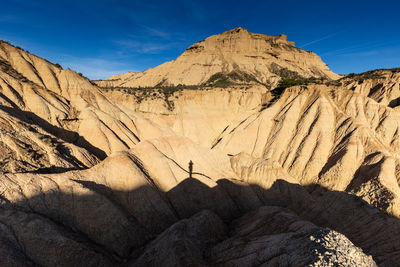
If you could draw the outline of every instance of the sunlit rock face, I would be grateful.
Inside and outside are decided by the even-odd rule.
[[[139,74],[127,74],[104,81],[95,82],[4,42],[0,44],[0,266],[262,266],[396,266],[400,260],[399,151],[399,121],[400,75],[398,70],[379,70],[340,78],[329,70],[315,54],[297,48],[283,36],[256,34],[238,28],[208,38],[191,46],[176,60]],[[285,79],[296,83],[284,86]]]
[[[87,79],[68,69],[63,69],[45,60],[20,49],[14,47],[4,42],[0,42],[0,79],[1,93],[0,97],[1,105],[3,135],[2,142],[9,154],[14,154],[11,158],[18,158],[18,162],[7,163],[3,170],[9,171],[24,170],[32,170],[38,167],[42,168],[54,166],[66,168],[76,166],[87,167],[99,162],[92,158],[94,154],[98,159],[103,159],[112,152],[129,149],[135,144],[139,142],[146,128],[149,132],[149,136],[155,137],[160,136],[161,130],[148,121],[134,114],[128,114],[107,98],[101,90]],[[70,159],[58,161],[59,156],[57,151],[52,151],[48,146],[58,147],[65,154],[72,154]],[[11,130],[18,131],[22,136],[16,141],[11,141],[17,137]],[[138,127],[144,128],[138,133]],[[26,131],[22,131],[23,128],[30,128]],[[19,150],[28,152],[18,153]],[[31,153],[36,155],[31,157]],[[48,144],[52,142],[57,144]]]
[[[245,73],[248,80],[256,80],[263,83],[274,84],[283,74],[290,75],[297,75],[305,77],[321,77],[335,79],[339,77],[328,68],[316,54],[295,47],[294,42],[287,41],[286,35],[272,36],[250,32],[240,27],[207,38],[188,47],[184,53],[176,59],[140,73],[128,73],[120,75],[115,75],[104,81],[96,81],[100,86],[111,87],[150,87],[158,85],[198,85],[210,82],[210,78],[217,74],[224,74]]]

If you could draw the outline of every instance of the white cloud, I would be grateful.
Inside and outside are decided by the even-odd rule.
[[[146,26],[142,26],[149,35],[163,39],[169,40],[170,38],[171,40],[171,34],[168,32],[167,32],[153,28]]]
[[[116,61],[102,59],[88,58],[78,58],[70,56],[65,56],[66,60],[59,61],[63,68],[69,68],[77,72],[81,73],[85,76],[93,80],[101,79],[105,79],[113,75],[117,74],[121,74],[132,71],[136,71],[129,68],[126,64]]]
[[[331,38],[344,32],[345,31],[341,31],[339,32],[338,32],[331,34],[325,36],[314,40],[300,46],[298,47],[303,48],[312,44],[317,43],[324,40]]]
[[[389,47],[392,45],[398,44],[398,43],[397,39],[396,41],[388,41],[390,42],[384,41],[377,41],[362,43],[345,47],[340,49],[335,50],[326,52],[325,53],[321,53],[320,56],[336,55],[347,55],[360,53],[364,53],[366,52],[371,53],[371,51],[377,51],[377,50],[382,48]]]
[[[138,54],[158,54],[162,52],[163,51],[168,50],[176,46],[176,44],[174,43],[170,43],[148,42],[142,42],[134,40],[118,40],[114,42],[124,50],[128,50],[133,53]]]

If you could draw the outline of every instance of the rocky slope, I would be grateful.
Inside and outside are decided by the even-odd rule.
[[[158,85],[198,85],[216,82],[222,78],[234,82],[248,82],[255,81],[271,85],[277,82],[281,76],[321,77],[336,80],[339,76],[333,73],[321,60],[316,54],[295,47],[294,42],[287,41],[285,35],[276,36],[254,33],[239,27],[207,38],[188,47],[184,53],[176,59],[140,73],[128,73],[121,75],[115,75],[104,81],[96,81],[97,84],[103,87],[152,87]]]
[[[209,148],[218,149],[231,156],[232,161],[237,162],[235,171],[244,179],[250,181],[256,177],[264,177],[263,166],[277,166],[285,170],[285,179],[291,178],[303,185],[318,184],[331,189],[354,193],[380,209],[397,217],[400,215],[398,178],[399,172],[399,111],[397,107],[400,73],[396,70],[380,70],[345,78],[335,83],[317,83],[290,87],[279,92],[270,92],[262,86],[253,86],[247,89],[233,88],[235,89],[191,90],[176,91],[169,99],[175,109],[167,110],[164,100],[148,98],[138,102],[134,96],[117,91],[106,92],[108,96],[125,106],[161,125],[168,127],[176,134],[186,136],[197,143]]]
[[[162,262],[168,266],[211,265],[270,265],[299,266],[306,265],[319,266],[340,265],[376,266],[374,260],[364,253],[371,254],[379,264],[390,266],[399,259],[400,253],[396,250],[389,254],[382,253],[397,243],[397,235],[400,230],[400,221],[383,214],[360,200],[344,193],[323,190],[315,194],[310,194],[300,186],[273,178],[276,169],[268,168],[270,174],[251,185],[243,181],[232,171],[229,157],[218,151],[200,147],[186,138],[171,137],[142,142],[130,151],[112,155],[100,164],[88,170],[56,174],[3,174],[1,188],[4,192],[0,220],[4,226],[2,237],[7,241],[3,253],[7,256],[10,250],[14,253],[1,259],[9,265],[23,261],[24,265],[31,262],[47,266],[68,266],[79,260],[81,266],[107,266],[125,262],[128,266],[156,266]],[[193,174],[189,173],[187,166],[187,157],[194,161]],[[337,232],[342,232],[362,249],[356,247],[344,236]],[[375,236],[372,244],[370,233]],[[383,224],[391,226],[382,228]]]
[[[127,113],[109,100],[98,87],[94,86],[89,80],[68,69],[63,69],[25,51],[16,48],[4,42],[0,42],[0,95],[2,119],[1,129],[2,133],[1,144],[4,150],[2,171],[31,170],[52,166],[66,168],[74,166],[88,167],[98,162],[95,158],[104,159],[110,152],[128,149],[138,142],[147,132],[151,138],[158,136],[161,131],[149,121],[135,115]],[[65,160],[57,159],[66,155],[71,158]],[[13,133],[18,130],[19,137]]]
[[[196,44],[174,62],[187,62],[189,80],[198,79],[195,86],[166,87],[162,86],[140,90],[127,87],[123,90],[101,89],[87,79],[4,42],[0,42],[0,266],[13,266],[128,266],[395,266],[400,259],[400,205],[399,122],[400,74],[398,70],[379,70],[338,79],[314,54],[297,49],[284,38],[250,33],[242,29],[234,29]],[[268,71],[273,62],[244,56],[263,53],[265,46],[286,50],[278,58],[271,56],[285,71],[276,73]],[[185,83],[172,66],[167,76],[162,65],[154,69],[163,77],[168,77],[166,84]],[[190,64],[203,57],[226,67],[220,69]],[[223,64],[206,56],[215,50],[229,58]],[[206,86],[198,86],[217,73],[217,80]],[[278,81],[282,77],[298,84],[293,87]],[[148,86],[146,78],[126,81]],[[312,72],[315,65],[320,72]]]

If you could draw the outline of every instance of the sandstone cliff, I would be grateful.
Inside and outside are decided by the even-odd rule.
[[[105,87],[152,87],[158,85],[199,85],[211,82],[219,75],[232,76],[248,82],[252,80],[268,84],[274,84],[282,76],[322,77],[336,80],[339,76],[333,73],[321,60],[316,54],[295,47],[294,42],[287,41],[285,35],[276,36],[254,33],[239,27],[207,38],[188,47],[184,53],[176,59],[140,73],[128,73],[121,75],[115,75],[104,81],[95,81],[99,85]],[[248,74],[241,78],[237,72]]]

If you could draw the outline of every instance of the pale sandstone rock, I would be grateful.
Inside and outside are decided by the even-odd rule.
[[[1,90],[0,101],[8,109],[2,108],[13,116],[19,113],[23,114],[18,118],[25,121],[32,119],[34,125],[43,128],[48,134],[63,138],[68,142],[73,143],[88,150],[102,160],[111,152],[129,149],[142,139],[149,133],[150,137],[158,137],[163,135],[162,130],[158,129],[158,126],[139,115],[132,113],[128,115],[114,103],[106,97],[100,89],[85,78],[68,69],[62,69],[43,59],[16,48],[4,42],[0,42],[0,86]]]
[[[324,77],[332,79],[338,79],[339,75],[334,74],[321,60],[318,56],[311,52],[296,48],[293,42],[286,41],[286,35],[275,36],[253,33],[239,27],[207,38],[203,41],[198,42],[187,48],[185,52],[175,60],[147,70],[140,73],[128,73],[121,75],[115,75],[104,81],[95,81],[99,85],[105,87],[138,87],[155,86],[160,84],[167,85],[198,85],[207,82],[212,75],[218,73],[228,73],[237,70],[247,73],[264,83],[275,82],[279,80],[279,72],[283,70],[295,72],[304,77]]]
[[[165,126],[177,134],[186,136],[197,143],[223,151],[227,154],[232,155],[246,153],[252,157],[245,169],[241,168],[234,170],[243,179],[254,179],[258,176],[265,176],[260,164],[268,164],[282,170],[281,174],[274,174],[275,178],[282,177],[289,181],[297,181],[303,185],[318,184],[334,190],[344,190],[357,194],[376,206],[395,216],[399,215],[398,198],[399,187],[397,183],[399,166],[397,147],[399,143],[398,126],[398,111],[345,88],[332,86],[312,85],[306,88],[300,87],[288,88],[275,103],[266,108],[261,107],[263,94],[262,89],[257,93],[255,87],[252,92],[242,91],[231,92],[222,89],[213,91],[185,91],[172,100],[176,108],[166,116],[163,111],[156,112],[157,101],[150,111],[140,111],[140,104],[135,107],[136,111],[154,121],[163,121]],[[377,167],[367,163],[369,158],[378,154],[383,156],[392,163],[381,169],[382,160]],[[359,175],[361,168],[368,179],[363,181],[367,185],[355,188],[351,185],[360,180]],[[254,99],[259,98],[259,105],[241,104],[241,99]],[[390,77],[380,83],[387,83],[390,88],[397,88],[391,84]],[[382,174],[373,174],[377,168]],[[222,97],[229,92],[229,99]],[[369,84],[374,82],[368,80],[363,82]],[[201,111],[197,110],[196,106],[201,106]],[[384,86],[378,90],[386,90]],[[223,107],[218,110],[215,106]],[[119,102],[120,97],[114,99]],[[381,194],[387,197],[381,198]],[[369,168],[363,167],[368,164]]]
[[[400,221],[389,217],[356,197],[341,192],[317,190],[311,195],[299,185],[292,184],[278,179],[266,185],[261,177],[250,185],[240,179],[230,167],[232,161],[221,152],[200,147],[186,138],[171,137],[139,143],[132,151],[112,155],[99,165],[87,170],[48,175],[30,174],[10,174],[1,176],[3,196],[2,208],[15,212],[30,213],[55,223],[67,232],[66,242],[76,242],[77,237],[84,238],[86,245],[84,249],[72,243],[73,249],[77,249],[76,256],[86,258],[87,253],[101,253],[96,261],[121,263],[132,249],[136,264],[156,259],[149,256],[151,252],[146,252],[148,243],[150,251],[160,249],[160,253],[166,253],[162,248],[169,247],[176,253],[191,254],[188,259],[181,254],[180,264],[199,260],[197,246],[209,237],[202,229],[213,230],[223,234],[217,226],[213,229],[182,221],[152,242],[148,242],[177,221],[191,216],[205,209],[212,210],[225,224],[249,212],[265,205],[286,207],[299,214],[300,218],[278,208],[264,208],[257,220],[246,215],[236,225],[244,229],[231,231],[233,237],[254,231],[254,235],[259,236],[261,243],[239,239],[231,252],[219,249],[233,242],[221,240],[221,244],[212,249],[206,261],[218,261],[225,258],[227,265],[231,257],[246,249],[265,251],[249,257],[238,257],[237,263],[267,260],[279,243],[284,249],[282,257],[274,260],[290,266],[307,262],[319,262],[325,264],[336,261],[373,267],[373,261],[363,254],[371,254],[377,263],[390,266],[400,258],[400,254],[394,248],[398,246],[397,236],[400,232]],[[27,245],[27,240],[19,238],[18,244],[30,250],[23,253],[39,257],[33,260],[44,265],[68,257],[70,251],[63,250],[60,255],[54,255],[43,261],[35,250]],[[175,247],[167,245],[174,240],[169,233],[180,236],[178,229],[187,228],[186,223],[204,239],[189,234],[192,238]],[[335,232],[325,231],[308,231],[318,226],[330,228],[344,234],[365,252],[355,248],[345,237]],[[193,178],[188,178],[187,157],[194,161]],[[310,246],[317,249],[316,254],[306,258],[302,250],[308,251]],[[144,155],[158,156],[157,168],[150,166],[152,161]],[[329,239],[321,244],[310,239],[311,235]],[[28,237],[36,228],[21,225]],[[164,179],[169,172],[171,176],[169,187],[165,187]],[[213,219],[202,218],[205,225],[218,223]],[[10,213],[4,212],[4,222],[12,221]],[[280,215],[271,221],[270,213]],[[342,249],[352,251],[349,255],[342,253]],[[177,259],[169,253],[172,263]],[[94,266],[89,261],[83,266]],[[276,170],[276,166],[271,165],[272,171]],[[281,236],[282,230],[288,233]],[[183,158],[181,150],[186,152]],[[387,255],[384,251],[393,251]],[[215,168],[217,161],[220,166]]]

